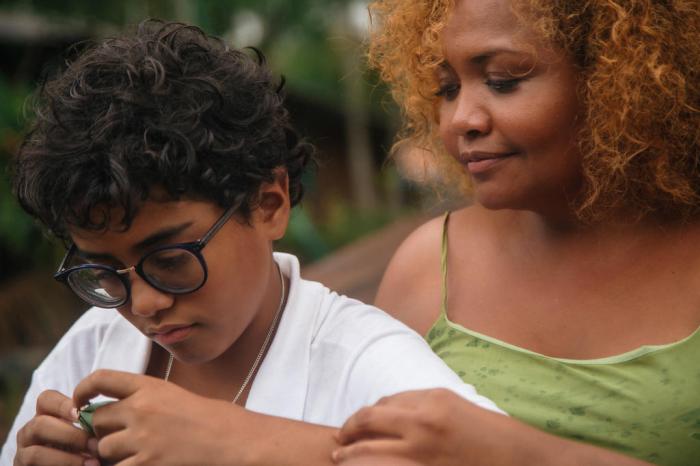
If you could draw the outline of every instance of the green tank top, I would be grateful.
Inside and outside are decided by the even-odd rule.
[[[667,345],[644,346],[616,356],[589,360],[576,360],[548,357],[475,332],[450,321],[447,315],[447,228],[448,214],[445,218],[442,243],[442,309],[439,317],[425,337],[435,353],[445,361],[463,380],[475,386],[479,393],[490,398],[513,417],[553,434],[609,448],[663,466],[700,465],[700,328],[685,339]]]

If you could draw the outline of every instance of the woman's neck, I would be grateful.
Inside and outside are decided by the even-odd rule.
[[[515,250],[526,251],[528,256],[560,261],[565,259],[585,261],[594,256],[599,257],[611,254],[617,257],[630,255],[630,259],[653,250],[680,247],[669,242],[685,241],[689,238],[700,238],[700,223],[669,223],[656,220],[652,218],[638,219],[622,216],[610,220],[594,223],[586,223],[573,216],[569,218],[545,216],[535,212],[522,210],[503,210],[484,213],[493,220],[491,224],[495,234],[501,237],[504,243]]]

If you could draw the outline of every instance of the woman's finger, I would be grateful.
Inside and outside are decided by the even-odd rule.
[[[402,431],[406,418],[410,414],[406,409],[390,406],[373,406],[363,408],[358,411],[349,418],[341,428],[337,435],[338,442],[342,445],[346,445],[364,439],[382,437],[389,437],[398,438],[402,437]]]
[[[343,461],[339,466],[424,466],[424,464],[411,459],[393,456],[379,455],[367,456],[353,457]]]
[[[388,405],[406,407],[415,407],[425,400],[425,396],[428,390],[415,390],[411,391],[408,391],[384,397],[378,400],[375,406],[384,406]]]
[[[147,466],[154,463],[144,458],[144,455],[137,454],[127,458],[120,462],[114,464],[113,466]]]
[[[403,442],[397,439],[384,439],[365,440],[335,449],[332,453],[332,459],[334,463],[339,463],[356,458],[360,458],[365,456],[372,457],[400,457],[405,454]]]

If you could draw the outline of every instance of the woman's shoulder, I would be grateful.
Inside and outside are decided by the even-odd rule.
[[[442,281],[441,264],[442,240],[445,223],[445,214],[427,221],[411,233],[401,244],[392,258],[385,272],[376,297],[375,304],[420,333],[425,333],[440,313]],[[467,207],[451,213],[449,223],[458,220],[459,224],[474,222],[479,214],[475,208]]]

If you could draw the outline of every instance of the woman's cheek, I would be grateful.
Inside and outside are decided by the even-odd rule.
[[[446,126],[441,123],[439,127],[438,134],[439,137],[448,154],[453,157],[457,157],[458,153],[458,140],[457,136],[452,133]]]

